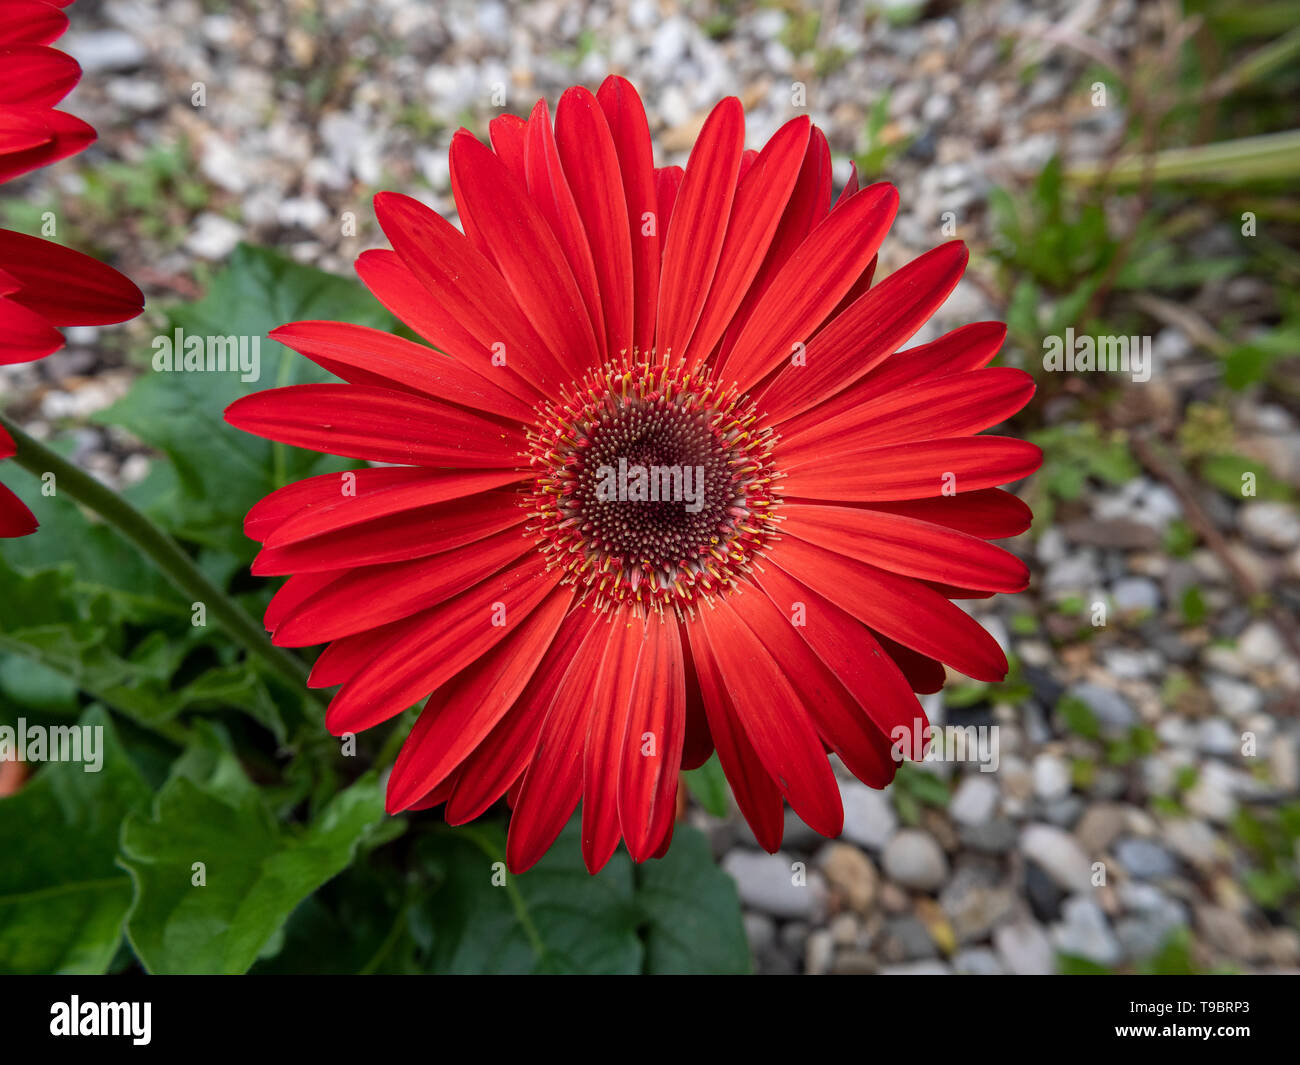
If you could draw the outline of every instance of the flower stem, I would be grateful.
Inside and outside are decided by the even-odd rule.
[[[8,431],[18,448],[13,460],[38,477],[48,472],[55,474],[56,488],[93,511],[146,554],[171,583],[194,602],[199,602],[245,650],[261,659],[294,688],[305,691],[308,668],[290,654],[272,644],[258,622],[200,571],[191,558],[166,532],[124,498],[23,431],[9,419],[0,414],[0,424]]]

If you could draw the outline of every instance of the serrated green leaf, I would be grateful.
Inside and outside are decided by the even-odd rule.
[[[87,772],[83,763],[61,762],[40,766],[33,779],[14,796],[0,799],[0,970],[4,973],[45,974],[57,973],[96,974],[106,971],[121,940],[123,922],[131,900],[131,880],[115,863],[121,819],[147,804],[149,792],[141,776],[124,753],[111,719],[101,708],[92,708],[82,716],[77,725],[101,728],[103,761],[99,772]]]
[[[123,827],[121,862],[131,875],[136,890],[126,925],[130,942],[145,968],[156,973],[244,973],[273,942],[292,912],[307,897],[348,865],[357,847],[383,815],[383,791],[372,773],[337,795],[313,825],[293,833],[275,820],[257,789],[249,782],[231,755],[222,752],[206,773],[195,773],[195,761],[181,768],[159,793],[151,815],[131,817]],[[195,884],[195,863],[202,863],[203,885]]]

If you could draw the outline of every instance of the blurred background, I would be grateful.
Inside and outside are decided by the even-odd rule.
[[[1040,390],[1012,427],[1046,449],[1044,468],[1018,490],[1035,508],[1035,529],[1011,545],[1034,570],[1027,593],[967,603],[1007,650],[1014,668],[1004,685],[974,684],[958,676],[925,703],[933,723],[999,727],[997,772],[941,760],[907,767],[884,793],[844,779],[845,835],[827,843],[790,816],[781,854],[761,852],[710,770],[693,778],[690,812],[738,888],[755,969],[767,973],[1274,971],[1300,968],[1300,509],[1300,295],[1300,5],[1269,0],[921,0],[536,2],[77,0],[63,47],[83,64],[83,82],[65,106],[99,129],[95,148],[12,186],[0,224],[36,234],[53,210],[61,241],[105,258],[142,285],[151,306],[125,328],[71,330],[68,348],[33,365],[0,367],[2,408],[114,486],[143,483],[156,453],[101,417],[144,371],[167,305],[200,297],[240,242],[273,246],[301,263],[348,276],[357,253],[384,244],[369,203],[379,189],[408,191],[454,219],[446,151],[460,125],[484,138],[502,87],[512,113],[614,72],[632,79],[645,100],[660,164],[682,162],[710,106],[729,93],[744,101],[751,148],[805,109],[830,138],[838,188],[855,162],[864,180],[896,183],[902,202],[877,277],[954,235],[972,246],[971,270],[916,344],[966,322],[998,318],[1010,327],[1002,360],[1033,372]],[[1067,331],[1149,341],[1151,375],[1044,370],[1044,341]],[[791,864],[803,862],[807,887],[791,885]]]

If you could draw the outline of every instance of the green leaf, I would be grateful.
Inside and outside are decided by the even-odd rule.
[[[106,971],[121,940],[122,925],[132,898],[130,878],[114,864],[122,818],[146,805],[149,792],[136,768],[127,758],[107,712],[92,707],[77,724],[101,729],[102,766],[98,772],[87,772],[83,763],[63,762],[45,764],[17,794],[0,801],[0,972],[31,974],[97,974]]]
[[[261,795],[229,753],[199,748],[185,759],[157,797],[151,817],[132,816],[123,827],[121,863],[129,870],[136,890],[126,925],[130,942],[147,971],[159,973],[243,973],[275,942],[290,914],[307,897],[348,865],[355,851],[383,815],[383,792],[374,774],[369,774],[335,797],[316,822],[306,828],[287,828],[275,819]],[[202,885],[195,883],[199,875],[194,863],[202,863]]]
[[[647,863],[637,868],[637,905],[646,920],[644,972],[656,974],[700,973],[739,974],[750,972],[750,952],[740,919],[740,905],[733,880],[716,866],[703,833],[689,826],[678,826],[665,858]]]
[[[701,766],[694,770],[685,771],[683,775],[691,794],[707,812],[718,818],[726,817],[730,808],[729,800],[730,792],[729,786],[717,756],[714,754]]]
[[[168,455],[172,465],[160,465],[129,495],[181,538],[240,555],[247,554],[248,544],[242,533],[243,517],[255,501],[285,484],[319,473],[356,467],[354,462],[273,443],[235,429],[224,421],[223,409],[241,396],[273,387],[334,379],[309,360],[265,338],[268,331],[291,321],[324,318],[389,329],[397,323],[360,284],[298,264],[270,250],[240,245],[200,301],[170,309],[167,336],[179,328],[186,337],[258,337],[260,354],[259,379],[246,382],[234,371],[177,372],[149,369],[120,402],[96,417],[103,423],[121,426]]]
[[[537,973],[748,972],[748,953],[734,884],[714,863],[702,834],[688,826],[678,826],[666,858],[635,867],[621,850],[597,876],[588,875],[580,853],[580,822],[575,818],[534,868],[516,877],[504,872],[504,832],[495,824],[440,831],[426,841],[425,860],[441,885],[428,904],[433,934],[432,971],[443,973]]]

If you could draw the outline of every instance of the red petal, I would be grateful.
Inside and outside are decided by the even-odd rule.
[[[574,194],[561,162],[545,101],[539,100],[528,123],[525,169],[528,190],[557,238],[582,294],[590,321],[600,327],[593,330],[600,351],[605,352],[604,314],[596,265]]]
[[[670,166],[655,169],[656,202],[658,210],[658,218],[657,231],[659,236],[662,264],[662,254],[676,201],[684,176],[683,168],[679,166]],[[658,306],[656,303],[656,315]]]
[[[793,536],[782,541],[770,558],[778,567],[871,627],[913,649],[945,662],[974,679],[992,682],[1004,680],[1007,670],[1006,657],[997,643],[974,619],[936,592],[914,580],[898,576],[816,546]]]
[[[493,265],[472,247],[468,239],[448,222],[412,198],[393,193],[379,193],[375,198],[375,211],[383,229],[399,256],[425,289],[426,307],[420,317],[419,333],[472,368],[492,369],[494,353],[505,357],[505,362],[544,394],[570,382],[572,375],[548,348]]]
[[[110,267],[89,256],[46,240],[0,229],[0,267],[21,285],[11,298],[56,326],[109,324],[127,320],[139,314],[144,304],[142,292],[128,279]]]
[[[583,746],[582,850],[587,869],[594,874],[604,867],[617,847],[621,833],[618,802],[621,770],[632,703],[638,698],[636,683],[637,664],[645,623],[641,619],[618,617],[605,629],[605,650],[599,670],[590,689],[588,725]]]
[[[795,343],[806,343],[844,296],[875,255],[897,211],[898,194],[892,185],[882,184],[862,190],[818,226],[778,272],[720,367],[746,389],[790,357]]]
[[[582,219],[599,280],[604,318],[604,349],[612,356],[631,349],[634,319],[632,246],[628,212],[618,154],[609,125],[595,96],[583,87],[572,87],[561,96],[556,113],[556,135],[561,158]]]
[[[276,629],[274,643],[281,646],[310,646],[372,629],[415,614],[460,593],[505,568],[533,545],[516,529],[509,529],[459,548],[397,563],[354,568],[299,604]]]
[[[70,92],[80,79],[81,69],[75,59],[55,49],[35,44],[15,44],[0,49],[0,58],[5,68],[0,78],[0,105],[21,105],[43,109],[52,107]]]
[[[1019,480],[1038,469],[1042,461],[1042,450],[1029,442],[998,436],[971,436],[882,446],[855,454],[828,455],[819,463],[791,473],[783,483],[783,493],[788,497],[874,502],[940,496],[947,490],[965,493]]]
[[[986,489],[949,496],[868,504],[871,509],[901,515],[950,528],[987,540],[1017,536],[1028,530],[1032,521],[1032,512],[1020,499],[1000,489]]]
[[[37,530],[39,524],[33,513],[12,491],[0,483],[0,538],[13,538],[27,535]]]
[[[489,124],[489,133],[493,149],[503,163],[521,185],[526,183],[525,158],[525,142],[527,123],[522,117],[511,114],[503,114],[491,120]]]
[[[64,342],[63,336],[40,315],[20,305],[9,296],[0,296],[0,365],[15,364],[39,359],[61,348]]]
[[[815,226],[827,216],[832,189],[831,160],[829,146],[823,133],[815,125],[811,132],[806,153],[795,186],[764,260],[712,361],[715,366],[727,356],[757,306],[762,300],[776,275],[803,242]]]
[[[1028,567],[1012,554],[975,537],[910,517],[862,508],[788,504],[782,508],[782,532],[892,572],[921,579],[986,590],[1011,593],[1022,591],[1030,581]]]
[[[780,846],[784,829],[782,793],[760,760],[741,723],[704,631],[697,621],[687,627],[710,732],[723,770],[741,812],[750,826],[759,845],[769,852],[775,852]]]
[[[721,338],[762,263],[792,191],[806,151],[810,129],[808,117],[802,116],[785,124],[770,140],[738,186],[717,270],[708,294],[708,298],[685,354],[692,366],[703,361]]]
[[[572,598],[573,588],[557,588],[505,640],[433,694],[420,714],[397,759],[387,786],[387,807],[389,814],[403,810],[444,780],[471,753],[515,703],[552,642]]]
[[[450,153],[452,188],[463,221],[471,219],[490,248],[513,296],[539,335],[575,379],[600,360],[590,319],[574,276],[556,238],[523,187],[493,153],[467,131],[461,130],[453,137]]]
[[[267,546],[255,557],[251,572],[260,576],[387,563],[423,557],[459,547],[521,524],[527,518],[514,493],[489,493],[416,508],[355,525],[349,512],[329,516],[329,522],[346,526],[277,546]],[[286,540],[302,535],[302,527],[291,528],[283,534]],[[279,529],[272,538],[279,539]]]
[[[759,758],[797,814],[816,831],[827,837],[840,834],[843,814],[838,788],[823,748],[799,694],[755,634],[738,616],[728,599],[721,599],[714,610],[702,610],[697,618],[732,703]]]
[[[744,137],[744,114],[739,100],[731,96],[721,101],[710,114],[691,153],[666,233],[660,284],[656,351],[661,358],[669,353],[684,354],[714,277],[736,188],[736,178]]]
[[[276,529],[293,517],[304,519],[287,537],[276,541],[282,543],[420,506],[474,494],[507,484],[519,476],[509,471],[461,471],[449,472],[407,467],[384,467],[318,475],[286,486],[265,497],[252,507],[245,518],[244,531],[249,538],[261,542],[267,540]],[[306,523],[307,513],[320,510],[324,521]]]
[[[796,603],[804,604],[804,624],[796,630],[804,641],[853,696],[871,719],[880,735],[891,738],[900,726],[911,730],[916,720],[925,716],[905,677],[868,630],[854,617],[777,567],[769,567],[762,576],[760,586],[785,619],[791,617]]]
[[[630,235],[633,273],[634,313],[633,344],[639,350],[648,352],[654,343],[661,260],[661,231],[657,223],[646,233],[647,221],[652,222],[661,214],[664,233],[670,216],[663,215],[657,197],[651,138],[643,105],[635,89],[626,79],[611,75],[602,84],[596,95],[610,128],[618,158]]]
[[[867,708],[882,697],[873,682],[886,676],[883,669],[855,691],[848,690],[831,667],[819,657],[790,616],[767,595],[734,596],[734,608],[772,656],[787,679],[798,688],[802,703],[820,735],[856,777],[873,787],[882,788],[892,780],[898,766],[892,756],[890,739]],[[861,676],[861,666],[857,659],[875,654],[879,666],[888,661],[874,646],[861,625],[854,624],[851,643],[831,646],[839,655],[834,662],[847,670],[851,681]],[[901,674],[895,670],[894,701],[901,702],[900,695],[916,708],[916,701]],[[805,621],[823,631],[827,626],[815,607]]]
[[[665,620],[652,619],[643,627],[618,771],[618,812],[623,834],[633,861],[643,862],[652,856],[662,836],[664,817],[672,818],[684,742],[686,703],[685,676],[678,622],[672,616]]]
[[[273,596],[264,614],[263,623],[268,632],[274,632],[282,621],[305,600],[351,570],[343,569],[316,572],[290,576]]]
[[[268,336],[292,348],[350,383],[410,391],[518,421],[531,422],[535,416],[531,407],[457,361],[441,353],[377,329],[331,321],[303,321],[280,326]]]
[[[1032,377],[1015,367],[995,367],[929,380],[912,387],[902,388],[858,408],[829,419],[804,418],[780,443],[781,468],[791,470],[820,461],[829,453],[860,453],[868,448],[917,440],[972,435],[1002,422],[1024,407],[1036,389]]]
[[[804,365],[787,364],[768,387],[758,393],[770,418],[777,424],[807,411],[806,422],[819,424],[825,413],[822,402],[835,396],[884,360],[922,326],[947,297],[965,270],[968,254],[963,242],[953,241],[922,255],[880,282],[821,330],[807,345]],[[796,421],[790,428],[800,428],[804,422]],[[831,414],[842,413],[838,406]]]
[[[593,624],[574,653],[549,705],[529,767],[522,780],[509,826],[507,845],[507,865],[512,873],[521,873],[532,866],[554,841],[576,807],[583,790],[583,760],[579,755],[587,732],[593,687],[597,684],[609,632],[604,624]]]
[[[520,626],[559,580],[559,573],[545,574],[545,559],[535,554],[500,578],[489,580],[450,600],[401,623],[405,630],[395,641],[386,645],[342,687],[331,703],[326,715],[326,726],[333,735],[364,730],[390,718],[441,686]],[[493,623],[500,616],[504,624]]]
[[[7,45],[24,43],[47,45],[62,35],[68,29],[68,18],[57,6],[37,0],[6,0],[0,7],[0,40]]]
[[[47,138],[40,144],[20,150],[5,150],[0,153],[0,184],[35,169],[45,166],[83,150],[96,139],[95,129],[76,117],[57,110],[46,110],[38,113],[37,118],[45,127]],[[12,112],[23,112],[23,108],[0,107],[0,130],[16,124],[27,125],[22,120],[11,116]]]
[[[226,408],[225,419],[236,427],[265,438],[334,455],[384,462],[465,468],[514,467],[525,442],[522,433],[445,403],[389,390],[363,386],[326,384],[304,384],[269,390],[243,397]]]
[[[604,623],[595,612],[580,608],[567,615],[524,691],[510,710],[466,759],[445,815],[449,824],[462,824],[476,818],[503,795],[512,784],[519,779],[533,757],[544,720],[566,671],[583,640],[594,625]]]

